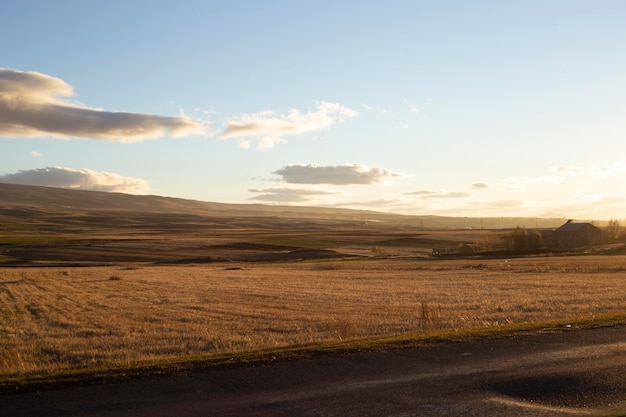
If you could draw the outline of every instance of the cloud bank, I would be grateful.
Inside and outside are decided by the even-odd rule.
[[[363,185],[380,183],[388,178],[401,176],[401,175],[386,169],[374,167],[369,167],[358,164],[353,164],[337,166],[318,166],[313,164],[305,165],[294,164],[282,168],[272,173],[282,176],[283,181],[294,184],[320,184],[343,185]]]
[[[11,137],[31,137],[52,136],[62,138],[75,137],[125,142],[139,142],[146,139],[168,136],[178,137],[206,133],[206,126],[192,120],[186,116],[169,117],[146,114],[123,112],[113,112],[84,107],[59,99],[59,97],[70,97],[74,95],[73,88],[63,80],[37,72],[26,72],[0,67],[0,135]]]
[[[138,178],[126,177],[117,174],[105,172],[100,172],[87,169],[77,169],[58,167],[47,167],[47,168],[28,170],[21,170],[13,174],[8,174],[0,176],[0,182],[27,185],[32,185],[61,188],[111,192],[119,192],[133,194],[141,194],[147,192],[149,188],[147,181]]]
[[[250,147],[250,141],[244,138],[255,138],[257,142],[257,148],[262,150],[272,148],[277,144],[286,142],[284,136],[297,135],[328,128],[337,123],[343,123],[346,118],[358,116],[358,112],[348,108],[338,103],[320,102],[317,106],[317,110],[304,113],[296,109],[292,109],[285,115],[278,115],[271,111],[265,111],[253,114],[245,114],[237,118],[232,118],[226,122],[224,131],[218,137],[222,139],[239,138],[241,147],[246,148]]]

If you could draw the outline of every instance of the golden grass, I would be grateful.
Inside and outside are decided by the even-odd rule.
[[[562,257],[501,260],[393,260],[335,261],[271,264],[211,264],[207,265],[61,268],[0,268],[0,375],[126,365],[177,357],[232,353],[270,348],[447,329],[458,330],[594,317],[600,315],[626,312],[626,256],[604,257]]]

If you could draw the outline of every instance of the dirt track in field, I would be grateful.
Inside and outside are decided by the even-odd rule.
[[[397,349],[380,352],[364,352],[337,356],[216,369],[188,374],[136,379],[131,381],[0,396],[0,411],[3,416],[239,416],[486,416],[558,416],[613,415],[626,408],[626,325],[583,330],[565,329],[561,331],[502,338],[443,343],[425,347]]]

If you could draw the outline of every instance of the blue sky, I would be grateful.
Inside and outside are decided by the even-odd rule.
[[[134,1],[128,2],[42,1],[12,2],[3,6],[0,22],[3,43],[0,68],[0,181],[85,189],[172,196],[208,201],[344,207],[401,213],[464,216],[516,216],[597,219],[626,218],[626,3],[622,1],[390,1],[380,2],[323,1],[309,2],[279,1]]]

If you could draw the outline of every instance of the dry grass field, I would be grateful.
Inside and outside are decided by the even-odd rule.
[[[206,355],[287,346],[443,329],[455,330],[591,317],[606,314],[626,312],[626,256],[578,256],[470,260],[392,259],[335,260],[271,263],[214,263],[164,266],[145,264],[127,264],[92,267],[0,267],[0,376],[68,369],[131,365],[139,362],[191,355]]]
[[[530,222],[535,227],[554,228],[564,219],[414,217],[352,210],[208,203],[153,196],[139,196],[0,184],[0,381],[27,375],[50,375],[67,370],[104,370],[117,367],[128,369],[142,364],[190,358],[233,357],[257,350],[316,345],[396,335],[418,336],[443,329],[452,332],[525,323],[541,323],[626,313],[626,255],[623,245],[582,248],[566,253],[506,259],[481,258],[433,259],[432,248],[449,248],[495,239],[510,228]]]

